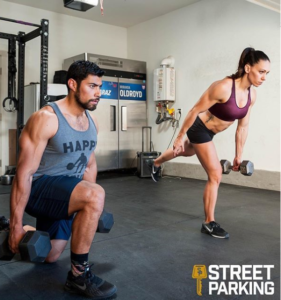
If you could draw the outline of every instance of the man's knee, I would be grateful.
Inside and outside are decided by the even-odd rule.
[[[45,263],[53,263],[57,261],[60,256],[60,254],[55,254],[57,255],[48,255],[46,259],[45,258]]]
[[[52,263],[56,262],[59,258],[65,247],[58,247],[54,246],[53,241],[51,241],[52,245],[52,248],[50,252],[46,258],[45,261],[45,263]]]
[[[53,263],[57,261],[64,250],[67,244],[67,241],[65,240],[57,240],[53,239],[52,241],[51,239],[52,248],[45,260],[45,263]]]
[[[85,189],[84,195],[87,206],[96,210],[101,211],[102,211],[104,204],[105,196],[105,192],[103,188],[99,185],[96,184],[92,185],[91,185],[86,188]]]
[[[105,196],[105,192],[104,190],[100,185],[83,180],[77,185],[72,193],[69,205],[69,215],[70,215],[81,210],[92,210],[90,211],[101,213],[103,209]]]

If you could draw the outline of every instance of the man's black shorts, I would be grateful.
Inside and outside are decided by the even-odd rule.
[[[73,216],[68,216],[68,210],[70,198],[73,190],[82,179],[74,177],[64,176],[52,176],[44,175],[32,183],[31,193],[25,211],[30,215],[36,218],[36,229],[49,232],[51,239],[59,239],[68,240],[71,234],[71,228],[73,220]]]

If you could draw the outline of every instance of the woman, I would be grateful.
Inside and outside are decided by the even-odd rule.
[[[214,144],[212,140],[214,135],[228,128],[238,118],[238,124],[236,132],[236,153],[233,162],[233,170],[238,171],[240,166],[243,149],[247,137],[249,122],[250,112],[256,100],[256,91],[250,87],[253,86],[258,87],[265,81],[270,69],[270,61],[267,55],[261,51],[256,50],[252,48],[245,48],[241,55],[236,73],[221,80],[214,82],[206,91],[195,105],[188,113],[185,119],[177,137],[174,142],[173,148],[166,151],[154,161],[151,175],[154,181],[159,181],[161,170],[161,164],[175,157],[183,156],[187,157],[196,154],[201,164],[209,177],[204,192],[203,200],[204,200],[205,221],[202,225],[201,232],[209,234],[214,237],[219,238],[228,238],[229,234],[221,228],[219,224],[215,222],[214,212],[217,199],[218,190],[222,174],[222,168],[219,161]]]

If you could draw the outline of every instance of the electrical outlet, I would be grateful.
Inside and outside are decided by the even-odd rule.
[[[181,109],[178,109],[178,113],[181,114]]]

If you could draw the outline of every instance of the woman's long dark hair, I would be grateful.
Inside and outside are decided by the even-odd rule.
[[[250,48],[250,47],[244,49],[240,57],[240,58],[237,71],[236,73],[229,76],[228,77],[228,78],[237,79],[243,77],[245,73],[245,65],[248,64],[251,66],[255,65],[256,64],[261,60],[270,61],[270,60],[267,55],[263,52],[259,50],[255,50],[254,48]]]

